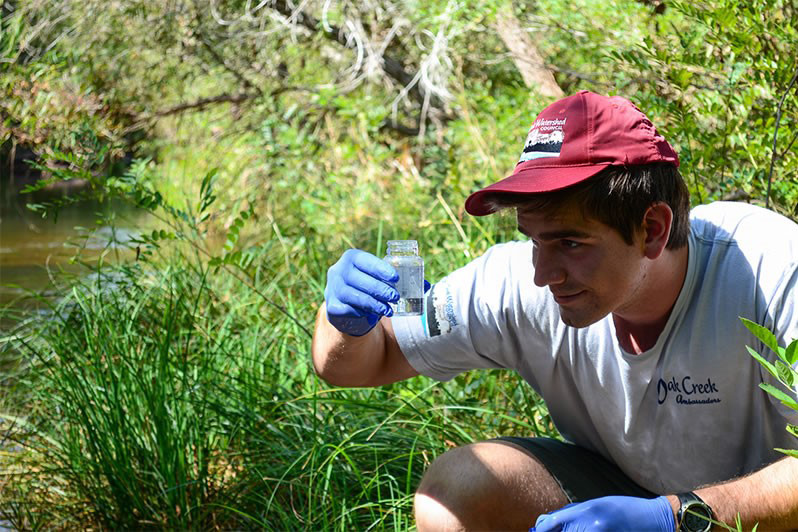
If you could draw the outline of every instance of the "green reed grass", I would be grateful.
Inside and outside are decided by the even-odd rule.
[[[0,397],[0,518],[21,529],[56,528],[148,529],[413,530],[412,496],[424,470],[435,457],[453,446],[505,434],[557,434],[539,398],[514,373],[494,371],[465,374],[444,385],[422,377],[376,389],[335,390],[314,375],[310,358],[310,333],[323,293],[326,271],[348,242],[381,255],[384,241],[411,231],[423,244],[430,281],[471,259],[496,239],[513,234],[513,220],[465,221],[440,193],[425,199],[424,220],[394,219],[384,223],[361,224],[355,236],[338,224],[322,231],[317,223],[303,225],[306,206],[282,205],[283,218],[262,217],[236,235],[236,246],[249,256],[245,266],[214,261],[207,231],[191,212],[155,205],[166,231],[175,237],[143,243],[140,260],[129,263],[85,262],[90,275],[59,279],[59,299],[38,298],[47,310],[35,315],[0,311],[13,324],[0,339],[0,353],[17,355]],[[412,193],[396,208],[417,215]],[[234,219],[214,212],[210,220]],[[346,182],[322,184],[344,189]],[[212,195],[208,186],[200,205]]]
[[[306,332],[320,299],[323,279],[322,262],[291,263],[297,284],[286,287],[285,258],[294,258],[307,243],[296,241],[293,248],[269,247],[252,272],[255,290],[228,275],[213,274],[188,254],[176,254],[156,264],[100,265],[92,277],[71,280],[66,296],[38,320],[3,341],[24,353],[27,363],[17,379],[17,394],[5,398],[2,417],[6,448],[15,450],[2,455],[2,518],[20,528],[71,528],[75,527],[176,529],[259,528],[278,530],[412,529],[412,494],[425,468],[434,457],[452,446],[505,433],[555,433],[538,399],[510,373],[472,373],[444,385],[422,378],[377,389],[331,389],[313,375]],[[263,301],[269,296],[296,320]]]

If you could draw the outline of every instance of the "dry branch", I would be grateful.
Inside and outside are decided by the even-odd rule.
[[[529,88],[536,88],[541,95],[554,98],[562,98],[564,93],[557,83],[550,69],[545,66],[545,61],[530,38],[528,34],[521,26],[518,20],[512,12],[510,7],[497,13],[495,27],[499,36],[509,51],[514,63],[521,74],[525,84]]]
[[[342,28],[328,24],[323,24],[313,16],[298,9],[294,9],[284,0],[275,0],[269,7],[275,10],[290,21],[314,32],[321,30],[325,36],[347,48],[352,48],[357,41],[354,34]],[[423,104],[425,100],[424,88],[414,82],[416,75],[405,70],[401,62],[391,57],[382,55],[381,60],[381,68],[389,77],[404,87],[410,86],[409,93],[417,102]],[[443,108],[442,102],[432,94],[427,96],[435,108]]]
[[[777,146],[778,132],[782,114],[782,109],[785,99],[792,89],[798,79],[798,68],[796,68],[795,72],[785,91],[782,95],[778,105],[776,117],[772,151],[767,183],[767,189],[765,201],[765,207],[769,207],[769,199],[771,191],[772,180],[775,162],[777,158]],[[791,146],[794,139],[790,143]]]

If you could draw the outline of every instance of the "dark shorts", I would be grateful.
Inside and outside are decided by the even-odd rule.
[[[570,443],[544,438],[501,437],[496,440],[513,443],[523,448],[540,461],[560,485],[570,502],[578,502],[610,495],[622,495],[647,498],[654,498],[658,496],[635,483],[615,465],[596,453]]]

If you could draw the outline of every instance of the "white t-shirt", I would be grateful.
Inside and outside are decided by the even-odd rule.
[[[789,409],[757,387],[763,381],[779,385],[745,349],[747,344],[772,361],[776,359],[744,326],[738,317],[745,317],[775,331],[783,347],[798,336],[798,225],[775,213],[746,204],[719,202],[692,209],[689,243],[689,263],[684,285],[665,327],[654,347],[639,355],[628,354],[618,344],[611,315],[583,329],[564,325],[549,289],[533,285],[532,242],[513,242],[494,246],[481,257],[437,282],[428,294],[426,315],[392,319],[398,343],[411,365],[422,374],[443,381],[475,368],[509,368],[515,370],[544,398],[557,429],[568,440],[606,456],[642,487],[661,494],[680,492],[743,475],[784,457],[773,447],[798,448],[798,441],[785,430],[786,423],[798,424],[798,412]]]

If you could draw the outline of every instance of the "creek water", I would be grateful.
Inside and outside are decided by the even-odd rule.
[[[51,217],[43,219],[39,213],[32,211],[25,205],[32,200],[26,195],[17,193],[0,200],[0,307],[22,305],[26,295],[35,293],[47,296],[52,287],[52,281],[60,271],[79,273],[81,267],[69,261],[80,251],[82,257],[90,260],[104,254],[112,261],[129,257],[133,253],[123,244],[138,235],[146,216],[130,208],[115,204],[101,204],[97,202],[83,202],[63,207],[54,221]],[[113,224],[97,224],[98,212],[114,216]]]
[[[31,298],[32,293],[49,299],[57,297],[59,292],[54,290],[53,281],[63,272],[89,276],[89,270],[82,266],[72,263],[71,259],[79,253],[84,260],[91,261],[102,256],[106,261],[133,260],[136,253],[124,245],[145,230],[154,228],[147,215],[130,207],[116,203],[82,202],[63,207],[56,218],[44,218],[27,207],[27,203],[64,198],[65,191],[42,193],[33,196],[20,193],[21,185],[13,186],[13,180],[4,179],[0,174],[0,339],[9,334],[14,335],[21,319],[34,313],[47,313],[47,308],[39,299]],[[6,369],[16,367],[19,354],[13,349],[0,347],[0,392],[4,392]],[[5,440],[4,420],[0,417],[0,452],[13,453],[21,449],[19,445]],[[15,530],[11,524],[0,519],[0,532]],[[98,223],[101,213],[105,219],[113,216],[113,223]]]

